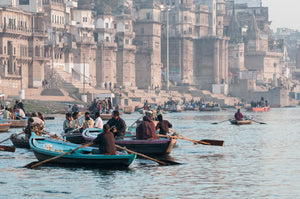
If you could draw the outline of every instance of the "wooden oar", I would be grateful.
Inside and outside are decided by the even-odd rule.
[[[253,121],[260,124],[266,124],[268,123],[262,122],[261,122],[251,119]]]
[[[217,124],[225,122],[229,120],[230,119],[226,119],[226,120],[219,122],[215,122],[210,124]]]
[[[59,158],[72,153],[75,152],[75,151],[85,147],[89,146],[93,144],[93,142],[86,144],[76,148],[60,155],[45,160],[40,162],[36,161],[30,163],[24,166],[24,167],[29,168],[33,168],[45,163],[46,163]]]
[[[130,153],[133,153],[140,156],[148,159],[158,163],[162,165],[166,165],[168,164],[164,162],[150,157],[140,153],[130,150],[124,147],[122,147],[118,145],[115,144],[116,147],[120,149],[124,150]]]
[[[1,141],[0,143],[2,143],[10,139],[10,137],[6,139]],[[17,136],[24,133],[25,132],[21,132],[17,134],[15,135]]]
[[[11,146],[0,145],[0,151],[14,152],[15,152],[16,148],[17,147]]]
[[[137,122],[145,115],[143,113],[141,117],[140,117],[132,124],[129,126],[131,127]]]
[[[207,139],[199,140],[199,141],[188,138],[177,132],[172,129],[168,129],[171,131],[176,134],[177,134],[177,136],[182,138],[183,139],[193,142],[195,144],[211,145],[218,146],[222,146],[224,145],[224,141],[220,140],[213,140]]]

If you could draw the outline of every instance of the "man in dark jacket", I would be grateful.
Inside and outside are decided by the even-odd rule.
[[[120,138],[124,137],[126,128],[126,125],[124,120],[120,118],[119,113],[119,111],[115,111],[117,110],[113,111],[112,116],[112,118],[106,123],[113,129],[112,133],[113,132],[115,137],[119,137]]]
[[[167,120],[163,120],[163,116],[161,114],[157,116],[158,121],[159,121],[157,125],[156,126],[156,130],[159,129],[159,134],[165,135],[169,132],[169,128],[172,128],[172,124],[168,121]]]
[[[139,140],[150,140],[159,139],[158,135],[156,134],[155,125],[149,116],[144,116],[141,124],[137,126],[136,131],[136,139]]]
[[[116,153],[115,141],[114,136],[112,132],[110,132],[110,126],[107,124],[106,123],[103,127],[104,132],[99,134],[95,140],[93,142],[94,144],[98,144],[99,146],[99,150],[100,154],[109,155],[115,155]]]

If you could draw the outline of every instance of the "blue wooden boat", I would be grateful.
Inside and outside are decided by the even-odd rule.
[[[75,152],[54,160],[48,163],[56,164],[60,164],[68,166],[81,166],[104,167],[127,167],[132,164],[136,157],[136,154],[130,154],[112,155],[94,154],[92,149],[98,149],[94,147],[85,147],[75,151]],[[38,160],[41,161],[60,155],[67,152],[80,146],[81,145],[61,141],[47,138],[38,136],[33,132],[29,142],[30,146]]]
[[[171,153],[172,150],[177,140],[172,138],[161,138],[158,140],[136,140],[135,136],[126,136],[124,137],[126,138],[114,140],[116,144],[136,152],[145,154],[158,155],[165,155]],[[82,135],[85,140],[89,142],[93,141],[97,136],[100,133],[102,133],[102,130],[98,129],[86,129],[88,130],[84,131]]]

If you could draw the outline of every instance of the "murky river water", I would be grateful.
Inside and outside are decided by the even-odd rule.
[[[117,198],[300,198],[300,153],[299,149],[300,131],[300,108],[282,108],[280,109],[272,109],[266,113],[249,113],[257,122],[264,122],[268,124],[253,123],[252,125],[236,126],[222,121],[231,117],[235,113],[233,109],[215,113],[188,112],[167,114],[164,116],[174,125],[173,129],[183,134],[187,137],[198,140],[205,139],[217,139],[225,141],[225,146],[221,147],[215,146],[195,145],[188,141],[178,139],[177,146],[169,156],[175,161],[182,163],[181,165],[171,166],[160,166],[156,163],[145,159],[137,159],[128,169],[120,170],[77,168],[68,168],[43,166],[38,169],[27,169],[21,167],[36,160],[32,152],[25,149],[17,149],[15,153],[5,152],[0,152],[0,198]],[[55,115],[57,119],[46,121],[46,130],[52,132],[61,132],[64,115]],[[128,125],[132,124],[141,114],[135,113],[130,115],[122,115]],[[9,133],[0,133],[0,141],[6,138],[11,134],[21,129],[10,129]],[[9,140],[2,145],[12,145]],[[222,122],[214,126],[211,122]]]

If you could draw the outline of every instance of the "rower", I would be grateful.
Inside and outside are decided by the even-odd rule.
[[[115,155],[116,153],[115,141],[113,133],[110,130],[110,126],[107,124],[106,123],[103,127],[103,133],[100,133],[97,137],[93,142],[94,144],[98,144],[99,146],[99,151],[93,150],[93,153],[98,153],[106,155]]]
[[[240,111],[240,109],[238,109],[234,116],[237,121],[243,120],[242,119],[244,116],[243,115]]]

